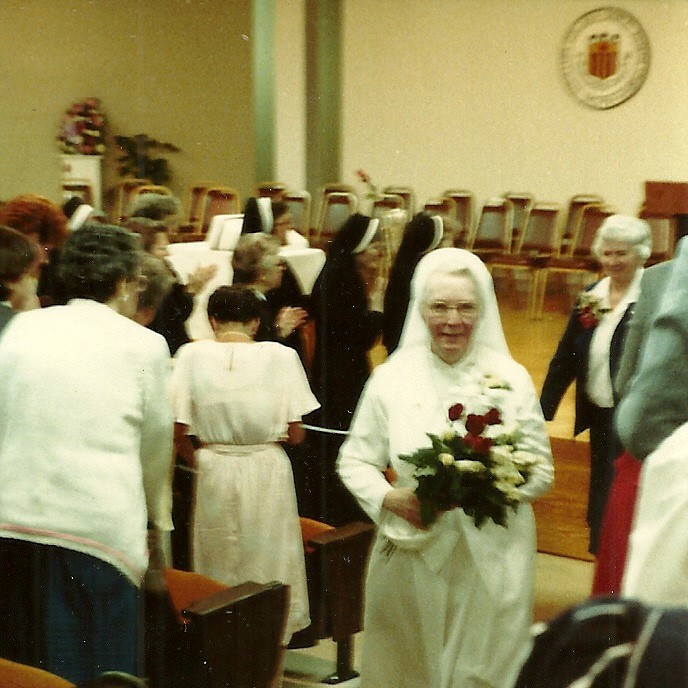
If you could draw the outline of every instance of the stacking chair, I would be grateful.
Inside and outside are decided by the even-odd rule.
[[[415,193],[411,187],[405,186],[388,186],[383,189],[383,194],[390,194],[400,196],[403,200],[404,204],[404,208],[407,212],[410,219],[415,213],[415,208],[416,204]]]
[[[187,232],[200,234],[200,232],[206,193],[209,188],[216,185],[202,182],[191,186],[188,208],[188,214],[186,220],[180,224],[178,230],[180,233]]]
[[[52,673],[41,669],[0,658],[0,686],[7,688],[74,688],[72,683]]]
[[[325,248],[331,239],[351,215],[355,213],[358,207],[358,198],[354,193],[348,192],[332,192],[325,195],[322,202],[317,226],[316,233],[311,242],[315,246],[321,248]]]
[[[650,226],[652,241],[652,252],[646,264],[647,267],[672,258],[676,242],[676,221],[675,216],[665,216],[663,217],[642,217]]]
[[[82,199],[83,202],[94,207],[95,196],[91,180],[85,179],[70,179],[62,182],[61,188],[62,188],[63,197],[65,200],[72,197],[77,196]]]
[[[237,190],[231,187],[221,186],[215,186],[207,189],[205,193],[200,226],[199,230],[202,235],[207,232],[211,220],[215,215],[224,214],[235,214],[240,213],[240,196]]]
[[[475,218],[475,196],[471,191],[463,189],[449,189],[444,192],[443,196],[450,199],[454,202],[455,214],[454,220],[456,227],[455,231],[454,246],[466,249],[473,235]]]
[[[116,222],[120,224],[126,221],[131,203],[132,196],[138,187],[151,184],[150,180],[146,179],[138,179],[131,178],[120,181],[117,185],[117,195],[116,218]]]
[[[512,202],[505,198],[493,198],[484,203],[472,237],[469,242],[467,248],[484,260],[497,254],[506,254],[511,252],[514,210]]]
[[[264,197],[268,197],[274,200],[283,200],[283,197],[287,190],[288,186],[284,183],[276,181],[266,181],[257,185],[256,190],[256,196]]]
[[[294,227],[307,238],[311,235],[311,194],[307,191],[301,191],[287,190],[282,197],[282,201],[286,203],[292,215],[294,222]]]
[[[165,574],[171,606],[172,617],[162,640],[165,646],[166,656],[146,671],[151,677],[159,679],[154,685],[164,685],[168,688],[266,688],[273,686],[281,665],[283,635],[288,612],[289,587],[279,582],[263,584],[248,581],[233,588],[196,573],[168,568]],[[164,662],[166,670],[160,670]]]
[[[538,271],[545,265],[547,260],[557,254],[559,247],[560,228],[559,224],[561,212],[561,205],[554,203],[537,203],[530,209],[527,223],[523,231],[513,246],[513,252],[508,254],[502,253],[488,258],[487,266],[490,271],[510,272],[527,276],[529,280],[528,304],[527,308],[530,316],[534,318],[535,308],[536,287],[538,283]]]
[[[442,218],[444,229],[444,233],[440,246],[447,247],[456,245],[456,239],[457,227],[455,218],[456,216],[456,209],[455,202],[450,198],[444,196],[439,198],[433,198],[429,199],[424,203],[423,210],[432,215],[437,215]]]
[[[534,315],[538,318],[542,317],[547,286],[549,275],[556,274],[585,275],[590,273],[591,277],[599,272],[599,264],[590,251],[597,231],[604,220],[615,213],[615,209],[599,203],[584,204],[579,210],[577,223],[568,244],[560,243],[559,255],[547,259],[543,267],[538,273],[538,279],[535,310]]]
[[[560,244],[562,252],[565,252],[573,242],[574,234],[578,225],[581,213],[584,206],[591,204],[604,204],[604,200],[600,195],[583,193],[572,196],[569,200],[565,217],[563,221],[563,225]]]
[[[132,190],[129,196],[129,204],[126,209],[128,215],[131,211],[136,200],[141,194],[155,194],[169,196],[173,195],[171,190],[167,187],[162,185],[146,184],[142,184],[133,189]]]
[[[373,200],[371,212],[371,217],[380,219],[385,213],[394,210],[403,210],[405,207],[404,199],[399,195],[386,193]]]
[[[529,215],[534,204],[534,199],[533,195],[529,193],[508,192],[503,196],[511,201],[513,208],[512,251],[516,250],[517,246],[519,245],[529,219]]]

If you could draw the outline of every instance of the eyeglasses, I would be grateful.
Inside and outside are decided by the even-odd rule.
[[[427,309],[431,317],[438,319],[447,318],[453,311],[462,320],[474,321],[479,316],[479,308],[477,304],[472,302],[462,302],[455,304],[450,304],[443,302],[432,302],[427,305]]]

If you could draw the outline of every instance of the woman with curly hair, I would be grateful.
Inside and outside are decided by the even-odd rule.
[[[68,234],[68,221],[61,208],[46,197],[33,194],[23,194],[10,199],[0,206],[0,224],[17,230],[37,243],[41,249],[41,257],[36,277],[39,277],[38,293],[44,305],[52,303],[58,298],[54,264],[60,248]]]

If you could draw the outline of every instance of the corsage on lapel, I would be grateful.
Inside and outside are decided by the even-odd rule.
[[[579,293],[576,307],[579,320],[584,329],[590,329],[596,327],[604,314],[610,312],[611,309],[602,307],[602,303],[600,298],[588,291],[583,291]]]

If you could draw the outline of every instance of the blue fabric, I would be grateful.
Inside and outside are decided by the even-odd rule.
[[[64,548],[5,539],[0,541],[0,621],[6,637],[0,640],[0,653],[6,658],[42,668],[75,683],[85,682],[105,671],[121,671],[136,675],[138,668],[138,637],[139,617],[138,592],[135,586],[114,567],[96,558]]]

